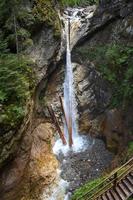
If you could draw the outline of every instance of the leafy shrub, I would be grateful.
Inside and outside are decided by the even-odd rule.
[[[45,21],[46,25],[48,25],[53,27],[55,32],[55,36],[59,36],[60,34],[60,27],[59,18],[57,12],[54,7],[53,1],[49,0],[35,0],[35,4],[33,10],[33,14],[35,18],[38,22],[39,23],[44,23]]]
[[[26,103],[30,97],[31,96],[31,92],[33,88],[34,84],[34,76],[31,67],[31,62],[28,61],[25,57],[19,56],[19,58],[14,54],[7,54],[5,55],[1,55],[0,58],[0,110],[0,129],[5,130],[3,131],[8,131],[8,129],[13,128],[22,120],[25,114],[25,107]]]
[[[10,50],[8,50],[8,45],[6,40],[3,39],[3,36],[1,32],[0,33],[0,52],[1,54],[6,53]]]

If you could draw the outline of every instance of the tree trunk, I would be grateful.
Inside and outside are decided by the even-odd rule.
[[[18,39],[17,30],[17,26],[16,19],[15,10],[13,8],[13,12],[14,26],[15,36],[16,44],[16,48],[17,56],[19,53],[19,48]]]

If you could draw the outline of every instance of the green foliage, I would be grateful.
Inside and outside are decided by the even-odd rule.
[[[31,96],[31,92],[33,88],[34,84],[34,76],[31,67],[31,62],[30,62],[24,57],[19,55],[19,59],[15,54],[6,54],[0,56],[0,108],[0,128],[4,129],[4,131],[6,131],[11,128],[14,128],[23,118],[25,114],[25,107],[26,103],[30,97]]]
[[[133,141],[131,141],[128,143],[127,156],[128,159],[132,157],[133,155]]]
[[[3,39],[3,36],[1,32],[0,33],[0,53],[7,53],[8,51],[8,46],[7,41]]]
[[[99,0],[61,0],[61,3],[66,6],[78,6],[83,5],[81,6],[88,5],[98,4]]]
[[[33,15],[34,15],[36,20],[40,23],[44,23],[45,21],[45,24],[53,27],[55,32],[55,36],[59,36],[60,34],[60,25],[58,16],[57,12],[54,7],[53,1],[49,0],[36,0],[35,3],[35,5],[33,9]]]
[[[72,200],[75,200],[81,198],[79,199],[84,199],[82,196],[92,189],[94,188],[101,183],[102,183],[102,181],[106,178],[104,177],[100,177],[102,178],[98,178],[89,182],[75,191],[74,195],[72,196]],[[91,193],[88,194],[91,195]]]
[[[0,25],[4,24],[9,18],[11,15],[14,9],[15,10],[17,11],[18,6],[19,8],[20,0],[0,0]]]
[[[34,25],[34,23],[36,23],[35,17],[32,12],[32,9],[31,11],[27,10],[22,7],[21,7],[18,14],[18,18],[17,19],[21,26],[30,31],[31,29]]]
[[[132,68],[133,62],[133,48],[129,46],[118,45],[114,44],[109,44],[109,45],[93,47],[86,49],[82,49],[81,47],[78,51],[81,55],[82,59],[89,59],[89,60],[94,62],[98,69],[106,80],[109,82],[113,91],[112,104],[110,104],[114,107],[121,106],[125,106],[129,105],[132,101],[133,97],[133,66]]]
[[[33,45],[33,42],[31,38],[32,34],[34,34],[34,30],[45,22],[46,25],[51,25],[54,29],[55,36],[59,36],[60,34],[60,25],[58,16],[57,11],[55,11],[54,5],[53,1],[49,0],[34,0],[33,8],[27,9],[28,8],[24,7],[24,3],[23,0],[0,0],[0,26],[3,33],[3,40],[6,40],[8,46],[12,53],[24,51],[26,48]]]
[[[18,36],[18,40],[19,52],[23,50],[27,47],[27,41],[31,40],[31,35],[30,30],[34,23],[35,23],[35,19],[31,11],[27,10],[28,9],[23,8],[22,3],[24,2],[21,0],[8,0],[10,1],[4,0],[0,0],[0,26],[2,30],[3,34],[3,39],[6,40],[7,44],[14,53],[16,50],[16,35]],[[32,45],[32,42],[28,43],[28,44]],[[15,29],[16,26],[16,31]]]
[[[25,115],[25,109],[26,103],[31,96],[31,92],[34,86],[34,77],[33,72],[31,68],[31,62],[26,57],[22,56],[24,50],[28,47],[33,44],[32,35],[36,27],[39,26],[45,22],[46,26],[49,25],[55,28],[57,34],[57,28],[59,31],[59,22],[57,12],[55,11],[53,1],[49,0],[44,1],[38,0],[34,0],[33,8],[29,8],[24,7],[24,0],[0,0],[0,132],[4,133],[8,131],[13,128],[16,128],[18,124],[22,122],[22,120]]]

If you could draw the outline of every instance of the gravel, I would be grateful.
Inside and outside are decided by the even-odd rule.
[[[95,139],[95,141],[90,140],[90,137],[88,136],[86,141],[88,145],[85,151],[83,152],[78,152],[76,153],[72,151],[69,151],[67,155],[59,154],[57,158],[59,160],[61,169],[61,178],[69,182],[69,187],[67,192],[69,192],[73,193],[75,189],[79,188],[81,186],[90,180],[94,179],[100,176],[105,169],[108,168],[114,156],[112,153],[107,150],[103,141],[98,139]]]

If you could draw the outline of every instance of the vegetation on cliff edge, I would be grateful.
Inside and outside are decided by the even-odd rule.
[[[0,132],[4,133],[5,132],[9,131],[10,129],[15,128],[17,124],[19,124],[25,115],[26,107],[25,108],[26,102],[30,99],[32,92],[33,87],[34,89],[34,75],[31,66],[32,63],[25,57],[19,55],[19,59],[16,55],[7,53],[9,54],[0,55],[0,108]]]
[[[55,10],[55,6],[54,1],[48,0],[35,0],[33,8],[33,14],[37,23],[43,23],[41,24],[45,23],[45,26],[49,26],[53,27],[54,32],[54,36],[59,37],[60,35],[60,24],[58,14],[56,8]]]
[[[22,6],[22,1],[20,0],[6,1],[8,0],[0,0],[0,59],[0,134],[5,133],[15,128],[21,123],[23,118],[25,115],[26,102],[30,99],[32,91],[34,87],[34,80],[33,65],[29,59],[29,58],[24,55],[24,51],[28,46],[32,44],[31,34],[30,29],[34,22],[34,18],[32,14]]]
[[[66,6],[80,6],[91,5],[98,4],[99,0],[60,0],[61,3]]]
[[[25,115],[25,109],[26,103],[30,98],[34,87],[34,83],[35,79],[33,69],[34,65],[27,56],[25,56],[26,49],[33,45],[33,38],[36,31],[36,27],[41,27],[43,26],[52,28],[55,36],[60,36],[60,25],[58,15],[56,10],[55,12],[54,1],[48,0],[45,1],[41,0],[35,0],[32,2],[28,1],[26,4],[23,0],[0,0],[0,63],[0,124],[0,133],[2,134],[7,132],[11,129],[16,128],[18,124],[22,122],[22,120]]]
[[[81,47],[76,50],[79,53],[83,60],[87,59],[93,62],[101,73],[104,79],[106,79],[110,84],[111,89],[112,87],[112,96],[111,107],[122,107],[123,109],[131,104],[133,97],[133,48],[130,46],[125,46],[118,44],[107,44],[109,45],[104,45],[93,47],[89,47],[85,49]]]

